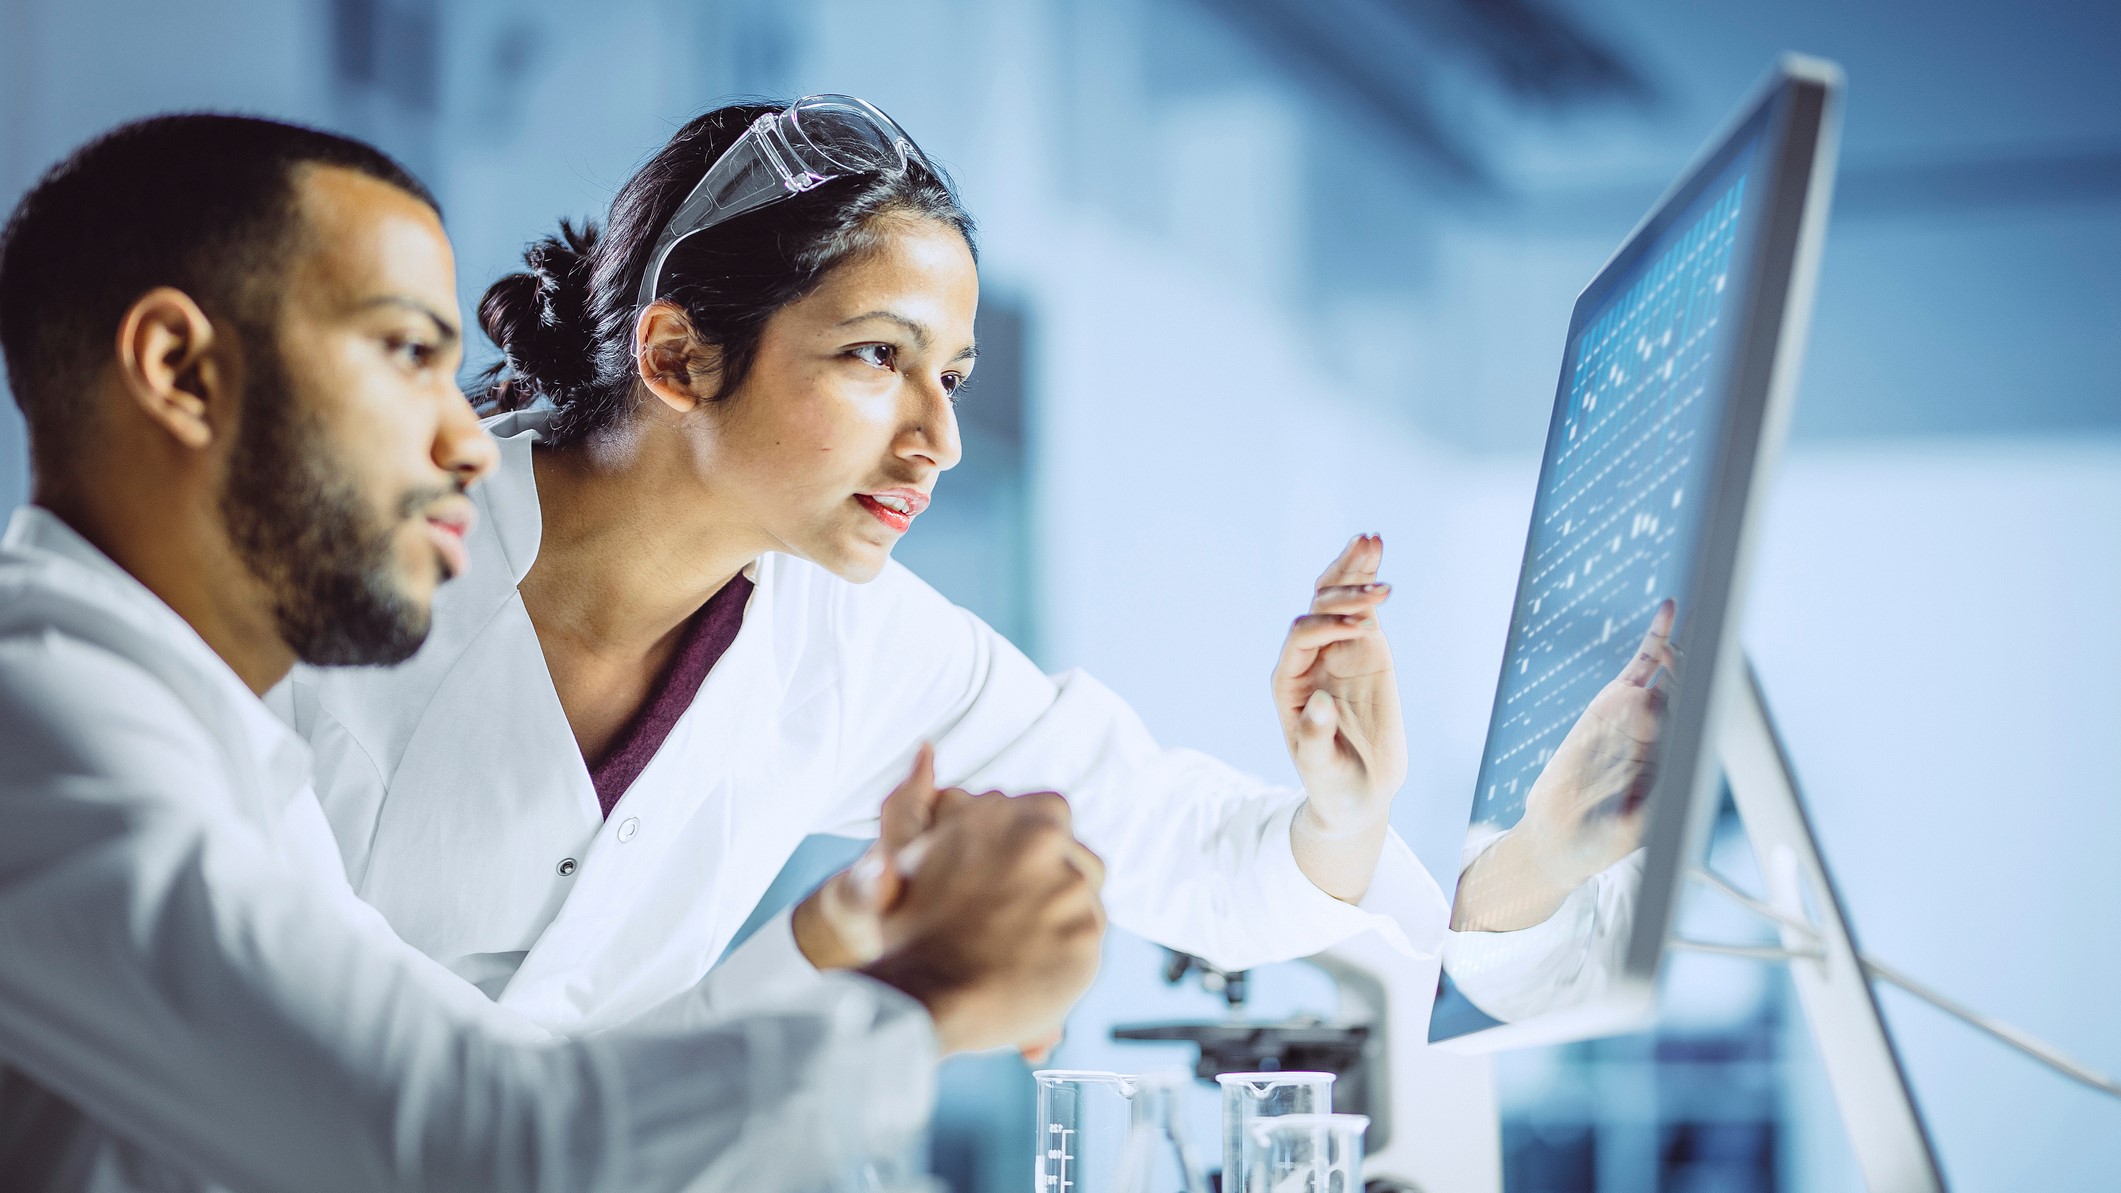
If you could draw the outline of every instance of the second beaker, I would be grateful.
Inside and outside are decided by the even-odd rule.
[[[1293,1114],[1255,1120],[1247,1126],[1241,1193],[1362,1193],[1363,1135],[1370,1122],[1366,1116],[1343,1114]]]
[[[1244,1174],[1245,1139],[1249,1124],[1258,1119],[1293,1114],[1322,1114],[1331,1112],[1334,1074],[1322,1072],[1289,1071],[1220,1074],[1217,1078],[1222,1094],[1222,1118],[1224,1135],[1222,1189],[1227,1193],[1249,1193]]]

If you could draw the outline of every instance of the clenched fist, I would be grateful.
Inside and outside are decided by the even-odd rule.
[[[1052,1036],[1096,973],[1106,918],[1099,895],[1104,873],[1101,861],[1073,837],[1067,802],[1054,793],[971,795],[955,790],[935,793],[933,826],[897,851],[888,866],[896,896],[878,924],[882,955],[861,970],[915,997],[929,1009],[944,1052],[984,1049]]]

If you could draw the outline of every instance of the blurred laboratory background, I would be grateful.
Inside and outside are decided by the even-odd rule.
[[[2020,1025],[2110,1072],[2121,1057],[2121,483],[2121,7],[2049,0],[1708,5],[1666,0],[11,0],[0,8],[0,194],[9,204],[62,153],[115,122],[165,109],[229,108],[310,122],[373,139],[408,163],[442,197],[467,306],[560,216],[595,216],[635,165],[688,117],[729,97],[847,91],[879,103],[954,173],[982,227],[981,365],[961,410],[968,450],[900,557],[1056,669],[1084,666],[1132,701],[1162,738],[1290,777],[1265,682],[1282,634],[1318,570],[1355,531],[1382,532],[1413,762],[1395,822],[1446,882],[1455,872],[1569,312],[1578,291],[1779,50],[1836,58],[1849,72],[1843,166],[1794,431],[1768,513],[1746,635],[1863,944],[1959,1000]],[[1504,1174],[1511,1192],[1854,1190],[1859,1181],[1799,1009],[1779,971],[1745,960],[1682,955],[1670,964],[1659,1025],[1637,1036],[1498,1055]],[[2121,1109],[1888,988],[1879,995],[1949,1179],[1960,1190],[2121,1188]],[[1014,1055],[952,1062],[933,1142],[936,1169],[961,1193],[1021,1193],[1029,1179],[1032,1082]],[[1114,1023],[1222,1015],[1219,997],[1161,981],[1162,951],[1119,934],[1054,1063],[1133,1070],[1191,1061],[1190,1046],[1114,1043]],[[1254,1013],[1331,1012],[1330,983],[1298,963],[1252,975]],[[0,505],[27,495],[21,422],[0,408]],[[783,877],[792,896],[852,847],[820,840]],[[1735,875],[1748,871],[1741,829],[1727,820],[1713,846]]]

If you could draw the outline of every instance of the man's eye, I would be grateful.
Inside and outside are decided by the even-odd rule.
[[[891,345],[881,344],[872,344],[858,347],[852,350],[852,355],[875,367],[891,370],[895,364],[895,350]]]

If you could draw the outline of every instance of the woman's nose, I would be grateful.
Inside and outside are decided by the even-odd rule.
[[[926,460],[939,470],[949,470],[958,464],[962,455],[962,445],[954,405],[939,381],[924,384],[902,448],[902,455]]]

